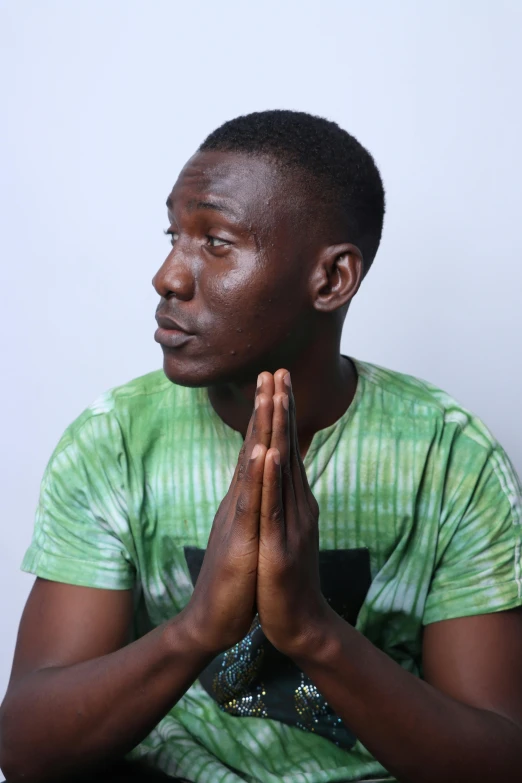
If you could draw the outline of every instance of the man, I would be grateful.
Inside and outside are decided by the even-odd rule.
[[[211,134],[182,171],[167,201],[172,249],[152,282],[160,296],[156,339],[163,349],[164,368],[106,393],[68,428],[45,470],[33,541],[22,566],[38,576],[22,618],[11,681],[1,714],[1,763],[9,781],[71,780],[126,756],[194,783],[247,781],[309,783],[395,777],[406,783],[519,781],[522,767],[521,491],[507,457],[481,422],[432,385],[339,354],[343,319],[378,249],[384,213],[384,189],[372,158],[357,141],[333,123],[301,113],[273,110],[239,117]]]

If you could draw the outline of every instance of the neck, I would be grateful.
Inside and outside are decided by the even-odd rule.
[[[296,407],[297,429],[301,454],[304,458],[315,433],[335,423],[346,411],[353,399],[357,384],[357,375],[353,362],[341,356],[338,343],[330,352],[323,345],[318,344],[311,349],[292,366],[284,366],[290,371]],[[242,386],[232,383],[208,387],[209,399],[215,411],[227,425],[245,436],[252,411],[257,378]]]

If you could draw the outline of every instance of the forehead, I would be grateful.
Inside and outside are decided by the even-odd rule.
[[[182,169],[167,201],[168,210],[183,209],[202,202],[209,203],[215,201],[228,206],[240,217],[247,218],[261,217],[270,212],[288,190],[288,177],[283,177],[276,164],[268,157],[227,152],[203,151],[195,154]]]

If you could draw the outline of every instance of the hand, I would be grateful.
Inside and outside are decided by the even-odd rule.
[[[255,614],[259,529],[264,460],[271,438],[274,382],[271,373],[262,373],[259,377],[254,409],[230,487],[215,516],[202,566],[190,601],[184,611],[197,644],[213,655],[226,650],[241,640],[247,634]]]
[[[294,402],[289,372],[279,369],[274,376],[273,420],[270,447],[265,456],[260,521],[258,570],[257,579],[257,607],[263,632],[276,648],[291,657],[298,654],[302,647],[320,639],[321,629],[326,628],[334,613],[321,593],[318,562],[319,540],[318,523],[319,509],[308,483],[298,444]]]

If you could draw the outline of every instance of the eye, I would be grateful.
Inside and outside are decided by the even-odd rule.
[[[227,241],[211,235],[207,235],[207,238],[211,247],[220,247],[225,246],[230,244],[231,243]]]

